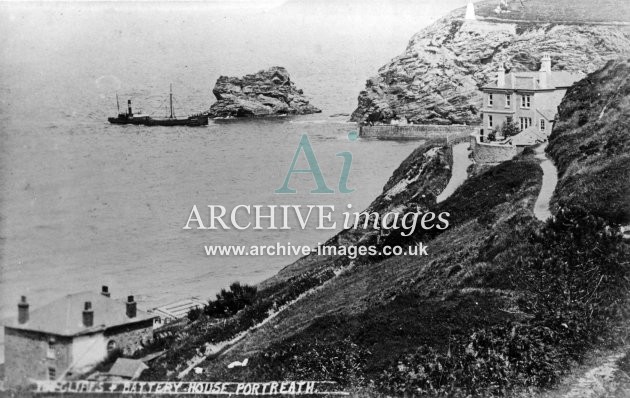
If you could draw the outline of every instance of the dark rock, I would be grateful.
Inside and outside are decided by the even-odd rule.
[[[322,111],[311,105],[301,89],[296,88],[285,68],[281,67],[272,67],[266,70],[262,70],[254,74],[247,75],[241,78],[222,76],[216,82],[213,93],[217,100],[211,107],[209,111],[210,117],[258,117],[292,115],[318,113]]]

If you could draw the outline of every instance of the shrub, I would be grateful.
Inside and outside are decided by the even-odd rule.
[[[229,290],[221,289],[220,293],[217,294],[217,299],[209,302],[209,303],[204,309],[204,314],[217,318],[223,318],[232,316],[245,307],[252,304],[255,301],[257,293],[257,288],[254,286],[242,285],[238,282],[235,282],[230,285]]]
[[[500,130],[501,134],[505,137],[510,137],[516,135],[520,133],[520,129],[518,125],[513,121],[512,120],[508,120],[501,125]]]
[[[193,322],[197,320],[203,313],[203,309],[199,307],[195,307],[190,309],[187,315],[189,321]]]

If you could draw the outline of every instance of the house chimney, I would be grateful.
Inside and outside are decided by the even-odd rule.
[[[551,58],[549,54],[548,53],[544,53],[541,60],[541,66],[540,71],[543,72],[551,72]]]
[[[505,69],[502,63],[499,67],[497,75],[497,86],[500,87],[505,87]]]
[[[102,287],[101,294],[106,297],[111,297],[108,286],[104,285]]]
[[[29,305],[26,300],[26,296],[21,296],[21,300],[18,304],[18,323],[21,324],[27,323],[29,319]]]
[[[134,296],[130,295],[127,300],[126,307],[126,313],[127,317],[131,318],[135,318],[136,317],[137,309],[137,305],[135,301],[134,300]]]
[[[86,327],[92,327],[94,322],[94,312],[92,308],[92,304],[89,300],[84,303],[84,309],[82,314],[82,318],[83,324]]]
[[[551,71],[551,58],[549,54],[545,52],[541,60],[541,65],[539,73],[539,88],[546,88],[548,83],[548,75]]]
[[[547,80],[548,72],[544,71],[540,71],[539,74],[539,87],[542,88],[546,88],[548,79]]]

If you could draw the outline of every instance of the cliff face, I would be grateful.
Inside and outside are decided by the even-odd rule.
[[[259,117],[317,113],[322,111],[309,103],[302,90],[296,88],[285,68],[276,66],[241,78],[224,76],[219,77],[212,92],[218,100],[210,108],[209,113],[211,117]]]
[[[352,120],[359,122],[388,122],[394,119],[406,119],[410,122],[422,124],[478,124],[481,99],[479,88],[495,78],[498,67],[502,62],[508,70],[522,71],[538,70],[543,52],[551,53],[553,70],[568,70],[589,73],[603,66],[606,61],[630,53],[630,36],[627,26],[615,26],[562,23],[545,23],[496,21],[463,21],[464,9],[454,12],[413,36],[404,53],[395,58],[379,69],[377,76],[368,79],[365,90],[358,96],[358,106],[352,115]]]

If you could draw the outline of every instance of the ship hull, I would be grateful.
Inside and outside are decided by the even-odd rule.
[[[128,124],[150,126],[192,126],[190,127],[208,125],[208,115],[198,115],[196,116],[191,116],[185,119],[165,118],[167,119],[156,119],[147,116],[137,117],[133,116],[131,117],[121,116],[108,118],[108,121],[113,124],[118,124],[123,125]]]

